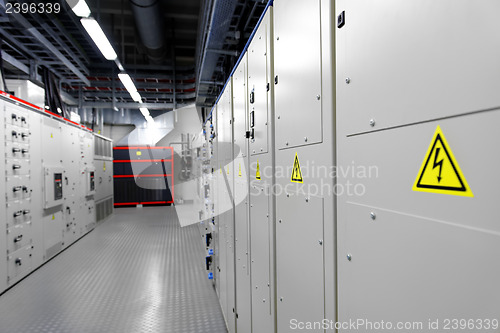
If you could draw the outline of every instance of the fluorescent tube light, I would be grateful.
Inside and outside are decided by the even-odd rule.
[[[84,1],[86,0],[78,0],[76,4],[76,5],[73,6],[73,5],[75,1],[69,1],[67,0],[67,1],[72,8],[73,12],[79,17],[84,17],[86,18],[90,16],[91,12],[91,11],[86,2]]]
[[[144,117],[150,116],[149,110],[148,109],[144,107],[141,107],[139,108],[141,113],[142,113]]]
[[[129,74],[125,73],[119,73],[118,76],[122,83],[129,93],[137,92],[137,89],[134,84]]]
[[[91,18],[82,18],[80,21],[85,29],[99,49],[103,55],[107,60],[115,60],[117,57],[117,55],[109,41],[98,23],[95,19]]]
[[[148,123],[149,124],[153,124],[154,122],[154,121],[153,117],[149,115],[150,116],[146,116],[145,118]]]
[[[137,91],[133,92],[129,92],[132,98],[135,102],[140,102],[138,103],[142,102],[142,99],[140,95]]]

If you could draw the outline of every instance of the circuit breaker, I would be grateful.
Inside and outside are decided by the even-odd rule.
[[[45,185],[44,198],[44,209],[55,207],[63,203],[63,191],[65,179],[64,178],[64,169],[59,166],[48,166],[44,168],[44,181]]]
[[[86,196],[90,196],[95,194],[96,190],[95,175],[95,168],[91,167],[92,168],[87,168],[85,171],[86,191]]]

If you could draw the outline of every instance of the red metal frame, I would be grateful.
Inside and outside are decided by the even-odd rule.
[[[43,112],[57,118],[83,129],[85,129],[91,132],[93,132],[93,130],[85,126],[72,121],[61,116],[46,109],[40,107],[21,99],[17,97],[0,90],[0,95],[23,105],[31,108],[36,110],[40,112]]]
[[[173,178],[174,170],[173,147],[166,146],[164,147],[135,146],[121,146],[119,147],[113,147],[114,150],[149,150],[166,149],[170,149],[172,158],[170,159],[156,159],[134,160],[114,160],[113,163],[142,163],[147,162],[151,163],[156,162],[170,162],[171,166],[172,174],[161,174],[139,175],[114,175],[113,178],[121,178],[144,177],[171,177],[171,191],[172,201],[162,201],[140,202],[119,203],[115,203],[114,206],[123,206],[143,204],[169,204],[174,203],[174,176]]]

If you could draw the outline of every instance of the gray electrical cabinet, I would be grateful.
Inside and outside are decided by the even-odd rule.
[[[113,189],[113,144],[112,140],[103,136],[94,133],[94,165],[95,169],[94,178],[94,197],[95,201],[96,221],[97,223],[102,221],[113,213],[114,207],[114,202],[113,198],[114,194]],[[89,180],[88,185],[91,191],[91,183]],[[87,177],[92,177],[89,173]]]
[[[246,50],[232,74],[230,90],[226,88],[214,109],[217,115],[218,157],[221,176],[230,176],[234,182],[234,191],[229,182],[219,179],[218,199],[220,204],[227,191],[234,202],[234,226],[219,204],[219,266],[229,273],[220,277],[219,294],[230,332],[290,332],[292,320],[321,322],[325,318],[336,320],[336,258],[335,179],[331,175],[335,161],[334,42],[333,38],[334,10],[331,2],[320,0],[308,2],[293,0],[276,0],[273,7],[267,8]],[[229,160],[223,156],[222,144],[226,142],[232,142],[234,151]],[[234,295],[236,299],[236,328],[229,316]],[[233,117],[226,116],[228,94],[232,103]],[[234,235],[235,257],[229,249]],[[233,130],[233,137],[227,137],[226,132]],[[223,242],[229,245],[224,252]]]
[[[218,171],[216,171],[218,188],[217,194],[219,207],[219,266],[220,270],[221,306],[230,332],[235,332],[236,326],[235,305],[235,252],[234,201],[232,196],[234,192],[233,163],[233,112],[232,89],[232,80],[230,80],[226,86],[216,107],[217,117],[216,129],[217,141]]]
[[[274,119],[276,134],[276,232],[277,332],[289,332],[291,321],[321,322],[324,318],[336,320],[335,236],[334,179],[331,174],[335,161],[335,114],[333,33],[334,25],[332,2],[320,0],[309,1],[289,0],[275,0],[274,5]]]
[[[24,210],[19,203],[11,204],[9,208],[7,202],[10,195],[11,199],[15,193],[11,193],[6,183],[6,177],[2,176],[6,174],[6,167],[9,163],[7,161],[10,157],[14,157],[16,152],[21,149],[17,147],[13,152],[13,143],[7,141],[6,133],[2,131],[2,140],[5,144],[0,144],[0,156],[5,156],[5,163],[0,163],[0,178],[1,188],[5,190],[5,195],[0,195],[0,212],[1,216],[6,218],[5,223],[0,223],[0,235],[6,235],[9,223],[9,220],[11,225],[14,220],[14,214],[23,213]],[[7,289],[7,256],[0,252],[0,291]],[[4,129],[6,125],[6,122],[12,121],[5,109],[5,104],[3,100],[0,100],[0,110],[2,110],[2,116],[0,116],[0,129]],[[7,237],[0,236],[0,249],[7,249]],[[9,214],[13,214],[11,218],[9,218]],[[31,207],[25,209],[31,210]]]
[[[247,92],[248,100],[247,114],[249,137],[249,164],[247,175],[250,186],[248,198],[250,205],[249,223],[250,253],[252,328],[252,332],[274,332],[275,297],[274,270],[274,196],[272,192],[274,181],[274,130],[273,93],[274,89],[272,64],[272,8],[268,8],[248,48],[248,88]]]
[[[247,109],[248,105],[247,94],[247,79],[248,75],[247,62],[247,58],[245,53],[242,57],[233,75],[233,105],[234,159],[232,165],[233,166],[234,188],[233,198],[235,207],[234,209],[235,225],[236,285],[236,306],[237,332],[251,332],[251,315],[250,250],[249,219],[248,176],[246,172],[248,169],[248,141],[246,136],[247,130]]]
[[[355,318],[377,321],[399,322],[404,321],[423,322],[422,331],[431,332],[445,329],[446,320],[468,320],[467,332],[480,332],[481,321],[497,319],[500,312],[500,267],[497,263],[500,252],[500,227],[496,210],[500,180],[498,170],[499,156],[495,145],[500,139],[496,126],[500,120],[500,45],[498,35],[500,28],[500,2],[491,0],[477,2],[463,1],[389,1],[383,6],[371,1],[351,1],[341,0],[336,2],[336,15],[345,15],[345,26],[336,29],[337,41],[337,120],[338,168],[355,168],[339,177],[339,186],[351,185],[353,195],[338,196],[338,288],[339,320],[343,322]],[[429,327],[437,321],[439,326]]]
[[[96,182],[96,169],[94,165],[94,134],[84,126],[69,122],[61,117],[6,94],[2,93],[0,100],[1,109],[0,126],[3,143],[0,148],[0,155],[5,157],[5,162],[0,167],[2,187],[6,192],[0,199],[2,219],[0,230],[6,236],[0,238],[0,250],[7,255],[0,256],[0,292],[4,291],[95,227],[95,211],[94,196],[100,194]]]

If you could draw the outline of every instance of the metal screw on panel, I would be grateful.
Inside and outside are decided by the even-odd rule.
[[[306,137],[304,139],[306,143],[308,140],[308,138]]]
[[[253,154],[254,153],[257,151],[253,150]]]
[[[316,98],[318,100],[320,100],[321,96],[320,98],[320,95],[317,95]]]
[[[285,145],[288,146],[290,144],[287,142],[285,142]]]
[[[309,202],[309,198],[305,198],[305,201],[308,202]]]
[[[283,220],[279,219],[279,223],[282,223],[282,221]]]
[[[263,303],[267,302],[265,301],[267,300],[263,299]]]
[[[279,40],[279,37],[277,37],[277,40]]]
[[[290,197],[290,194],[287,193],[286,196],[289,197]]]
[[[280,118],[279,114],[277,118],[280,119]]]
[[[319,245],[323,245],[323,240],[319,240]]]
[[[263,148],[260,148],[260,151],[263,151]]]
[[[373,212],[371,212],[370,215],[372,220],[375,220],[376,218],[376,214]]]
[[[347,258],[349,262],[350,260],[351,262],[352,258],[351,254],[347,254]]]
[[[369,123],[370,125],[370,126],[374,127],[375,125],[375,120],[374,119],[370,119]]]
[[[352,81],[351,80],[349,77],[345,79],[346,84],[348,84]]]
[[[283,302],[283,297],[280,297],[280,302]]]

